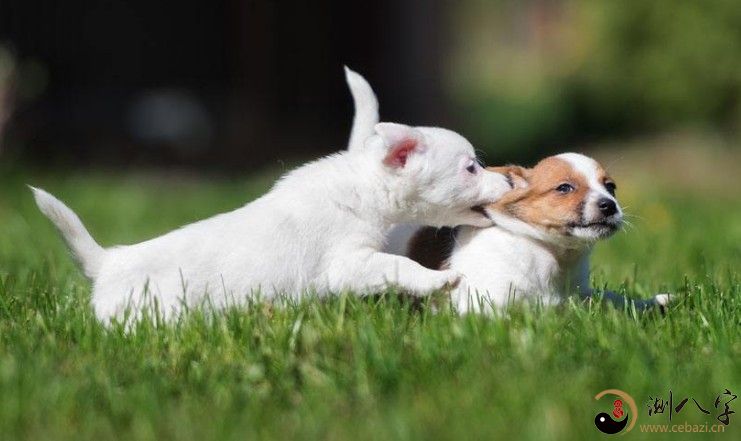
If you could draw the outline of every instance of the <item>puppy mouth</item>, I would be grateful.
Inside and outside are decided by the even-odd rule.
[[[580,229],[588,229],[594,231],[600,238],[604,238],[609,236],[616,232],[621,226],[621,221],[609,220],[602,220],[586,223],[572,223],[568,225],[571,230]]]
[[[569,225],[572,227],[579,227],[583,228],[598,227],[605,227],[616,228],[620,225],[616,222],[612,221],[601,220],[603,221],[598,221],[587,223],[573,223]]]

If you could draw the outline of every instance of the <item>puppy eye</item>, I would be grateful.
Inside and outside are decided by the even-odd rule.
[[[466,170],[467,171],[472,174],[476,174],[477,170],[477,166],[476,168],[477,163],[473,162],[475,163],[471,163],[468,167],[467,165]]]
[[[556,191],[560,192],[558,193],[566,194],[570,193],[575,190],[574,186],[570,184],[566,183],[563,183],[556,187]]]
[[[616,186],[616,184],[612,182],[608,182],[604,183],[605,190],[607,190],[610,195],[615,196]]]

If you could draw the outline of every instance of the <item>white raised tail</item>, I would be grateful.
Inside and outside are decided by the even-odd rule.
[[[350,136],[347,149],[351,151],[358,148],[362,148],[367,138],[374,134],[374,127],[379,121],[379,106],[378,101],[370,85],[363,76],[345,66],[345,71],[346,81],[353,97],[354,107],[355,112]]]
[[[41,212],[50,219],[62,235],[75,257],[82,267],[86,276],[93,280],[97,275],[102,263],[105,251],[91,236],[77,215],[62,202],[44,190],[29,186],[34,194],[35,200]]]

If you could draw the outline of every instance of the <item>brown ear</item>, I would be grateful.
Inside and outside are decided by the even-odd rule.
[[[509,165],[510,166],[492,167],[487,167],[487,170],[505,175],[508,178],[513,189],[520,189],[529,187],[530,170],[521,166]]]

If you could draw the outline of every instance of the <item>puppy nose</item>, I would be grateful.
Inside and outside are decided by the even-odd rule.
[[[606,198],[602,198],[598,200],[597,204],[600,211],[604,216],[611,216],[617,212],[617,207],[614,201],[610,199]]]

